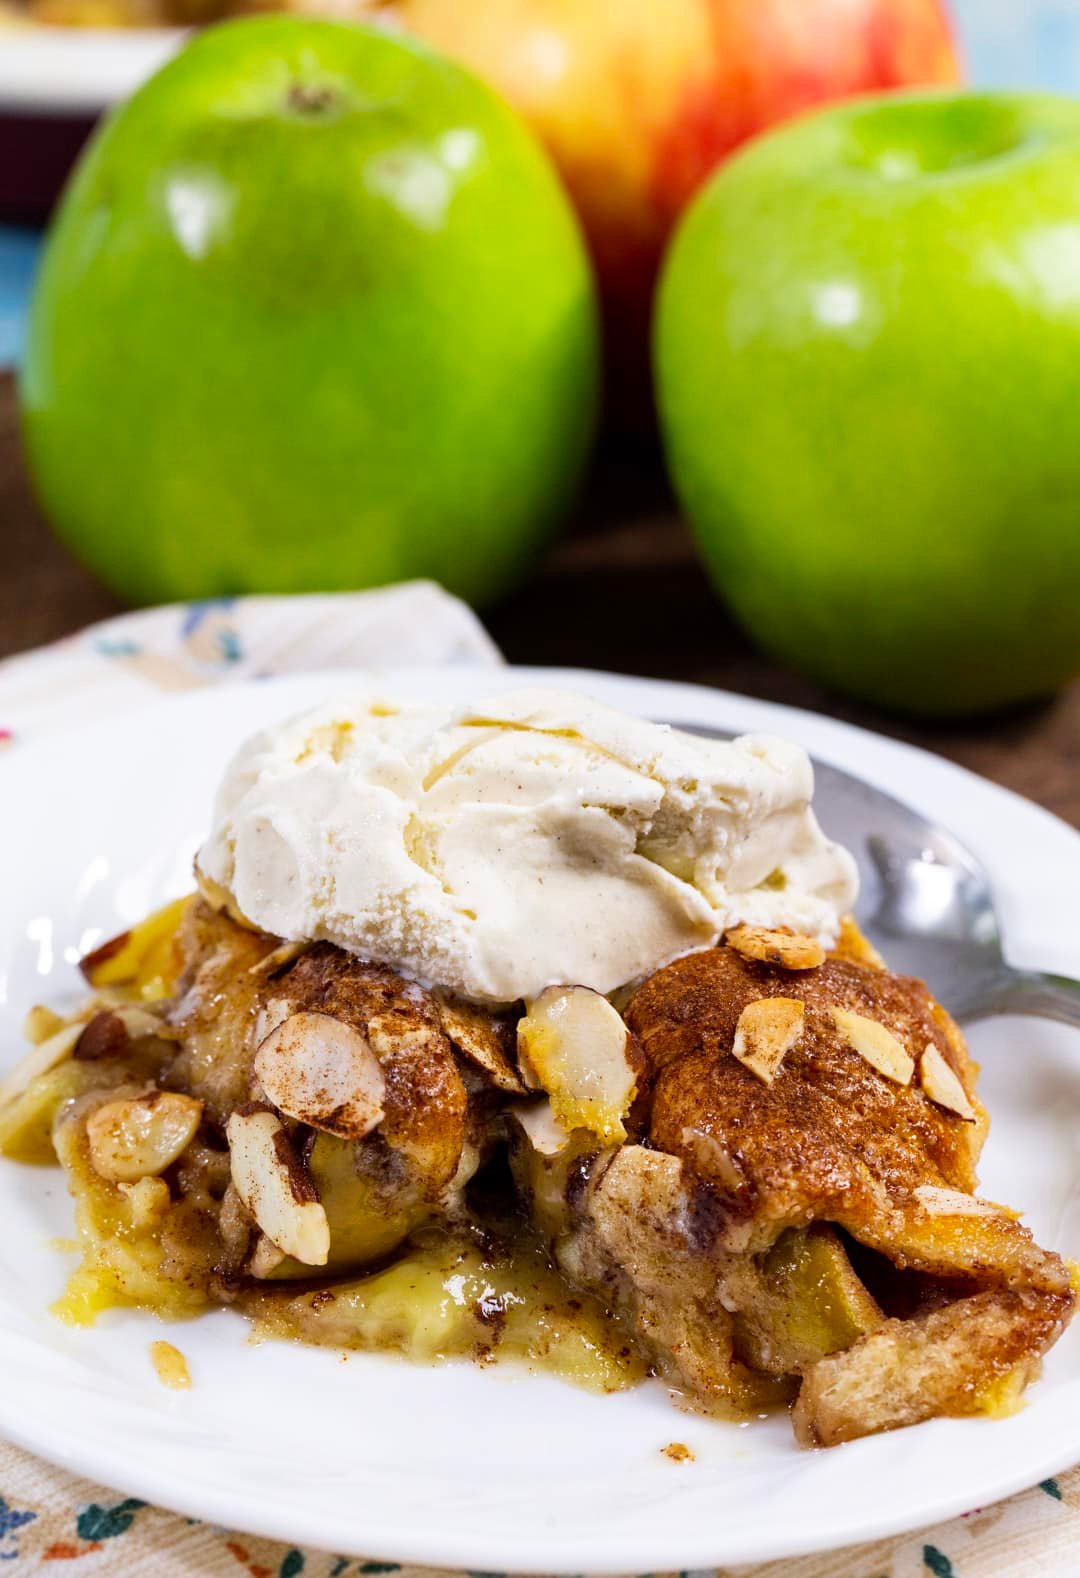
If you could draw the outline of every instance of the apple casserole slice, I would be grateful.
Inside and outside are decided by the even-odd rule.
[[[38,1008],[30,1017],[31,1050],[0,1087],[0,1152],[23,1162],[61,1161],[75,1199],[82,1257],[56,1313],[82,1325],[114,1305],[135,1305],[175,1320],[226,1303],[252,1316],[259,1332],[340,1346],[400,1351],[422,1360],[512,1353],[602,1391],[623,1387],[645,1374],[644,1360],[596,1302],[565,1284],[523,1215],[498,1156],[505,1151],[505,1104],[526,1094],[516,1063],[513,1015],[483,1011],[326,944],[299,946],[253,931],[193,896],[105,946],[83,962],[95,994],[69,1021]]]
[[[1010,1210],[977,1196],[975,1167],[988,1127],[975,1093],[975,1072],[958,1029],[920,982],[891,975],[850,926],[838,950],[828,957],[808,939],[740,927],[720,947],[687,956],[656,973],[632,995],[625,1018],[644,1055],[645,1073],[632,1116],[633,1144],[599,1151],[576,1136],[555,1156],[519,1146],[517,1173],[566,1275],[605,1300],[644,1345],[652,1366],[684,1397],[713,1412],[740,1415],[782,1397],[792,1401],[795,1433],[805,1445],[829,1445],[934,1417],[1005,1411],[1015,1402],[1076,1309],[1075,1277],[1059,1257],[1040,1248]]]
[[[919,983],[891,975],[849,925],[833,953],[792,931],[736,927],[721,945],[686,955],[613,998],[571,982],[501,1011],[444,994],[327,943],[294,944],[249,928],[196,897],[172,907],[84,962],[95,995],[71,1020],[34,1010],[29,1054],[0,1087],[0,1150],[23,1161],[60,1160],[74,1196],[83,1255],[58,1312],[84,1323],[112,1304],[134,1304],[175,1319],[224,1303],[249,1314],[259,1333],[418,1357],[515,1355],[603,1391],[658,1374],[688,1408],[735,1418],[790,1404],[799,1441],[822,1446],[940,1415],[1002,1412],[1016,1400],[1076,1307],[1070,1271],[1003,1208],[976,1195],[975,1166],[987,1127],[960,1032]]]

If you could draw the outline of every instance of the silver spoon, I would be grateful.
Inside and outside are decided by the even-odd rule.
[[[830,764],[815,761],[815,810],[826,833],[850,849],[859,866],[861,889],[855,915],[862,929],[886,957],[892,970],[924,979],[940,1001],[960,1023],[1006,1013],[1029,1013],[1080,1027],[1080,982],[1068,978],[1015,969],[1006,962],[989,876],[979,861],[955,836],[885,792]],[[731,733],[677,722],[673,727],[710,738],[732,739]]]

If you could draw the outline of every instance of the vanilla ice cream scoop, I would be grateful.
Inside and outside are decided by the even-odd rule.
[[[851,856],[824,837],[811,811],[812,768],[800,748],[763,735],[719,743],[641,720],[575,695],[529,689],[463,705],[396,703],[365,697],[326,707],[253,737],[234,760],[217,795],[212,831],[197,859],[198,876],[207,895],[250,924],[288,940],[325,940],[429,984],[492,1004],[534,997],[551,983],[577,983],[607,993],[694,949],[709,945],[735,923],[788,926],[831,943],[857,889]]]

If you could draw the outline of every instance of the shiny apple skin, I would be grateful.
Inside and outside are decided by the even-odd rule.
[[[542,137],[577,204],[597,265],[607,314],[609,357],[615,368],[638,368],[645,352],[654,283],[664,247],[680,212],[716,166],[750,136],[822,102],[878,90],[957,83],[961,69],[947,11],[941,0],[399,0],[387,9],[406,27],[477,71],[501,91]]]
[[[656,366],[662,426],[673,479],[717,587],[741,622],[765,651],[831,688],[896,711],[926,716],[976,713],[1046,696],[1080,670],[1080,102],[1052,96],[945,94],[867,100],[826,110],[760,139],[716,174],[685,215],[668,257],[657,303]]]
[[[59,535],[125,599],[147,602],[241,593],[345,590],[428,576],[477,604],[491,602],[524,576],[563,518],[589,453],[598,401],[599,337],[593,273],[571,204],[538,141],[488,86],[417,41],[350,24],[275,15],[207,29],[103,125],[84,157],[55,217],[33,301],[21,393],[28,456],[38,493]]]

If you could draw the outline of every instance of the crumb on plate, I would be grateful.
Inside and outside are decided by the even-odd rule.
[[[152,1362],[158,1378],[163,1385],[173,1390],[187,1390],[193,1384],[186,1359],[182,1352],[169,1342],[159,1340],[150,1344],[149,1350]]]

